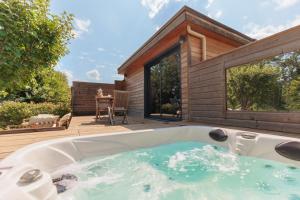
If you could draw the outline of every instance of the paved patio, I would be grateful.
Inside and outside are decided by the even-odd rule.
[[[129,117],[129,125],[124,125],[120,123],[113,126],[109,125],[107,121],[102,121],[95,123],[95,116],[81,116],[79,117],[73,117],[70,126],[68,130],[41,132],[24,133],[14,134],[0,135],[0,159],[2,159],[11,153],[24,146],[37,142],[52,139],[65,137],[107,133],[126,131],[132,131],[136,130],[157,128],[177,126],[184,125],[199,125],[199,123],[183,122],[185,121],[177,122],[165,122],[153,120],[137,118],[133,118]],[[283,135],[300,138],[300,134],[289,134],[280,132],[262,131],[248,129],[242,128],[236,128],[239,129],[254,131],[268,134]],[[237,127],[228,127],[231,128],[235,128]]]

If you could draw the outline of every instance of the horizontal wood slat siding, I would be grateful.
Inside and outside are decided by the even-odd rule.
[[[81,82],[73,82],[72,91],[72,111],[74,115],[84,115],[95,114],[96,108],[95,110],[96,105],[95,100],[95,96],[97,92],[97,91],[100,87],[103,91],[104,95],[108,95],[108,94],[112,95],[115,87],[114,84],[97,83]]]
[[[225,71],[227,68],[256,61],[260,59],[267,58],[286,52],[288,52],[300,49],[300,25],[291,29],[264,39],[254,42],[231,51],[216,57],[191,66],[189,71],[190,111],[190,120],[218,124],[263,129],[267,130],[300,133],[300,113],[298,112],[285,113],[279,112],[250,112],[228,111],[226,109],[226,88]],[[216,45],[210,49],[217,49]]]
[[[143,117],[144,115],[144,67],[140,67],[139,69],[135,71],[128,74],[127,73],[126,82],[126,90],[129,91],[129,115],[135,116],[139,116]]]
[[[202,40],[193,36],[189,35],[191,61],[189,71],[189,91],[190,89],[189,98],[190,114],[189,119],[193,120],[197,116],[224,117],[224,113],[219,111],[223,111],[225,106],[223,102],[224,98],[224,89],[225,85],[219,80],[223,80],[224,72],[222,65],[223,59],[207,61],[205,65],[199,64],[202,60]],[[227,52],[237,47],[224,42],[207,36],[206,39],[206,49],[207,59],[212,58]]]
[[[209,59],[215,57],[231,50],[237,47],[235,46],[233,46],[217,40],[209,37],[206,38],[207,42],[207,59]]]

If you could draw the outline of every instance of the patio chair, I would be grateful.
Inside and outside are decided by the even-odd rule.
[[[110,122],[113,126],[115,123],[115,117],[123,115],[122,123],[128,123],[127,117],[128,111],[129,93],[128,91],[114,90],[113,99],[113,103],[112,107],[108,107],[109,116],[110,120]]]

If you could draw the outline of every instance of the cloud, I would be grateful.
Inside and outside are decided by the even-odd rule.
[[[272,2],[276,4],[275,10],[276,9],[283,9],[288,8],[298,3],[300,0],[272,0]]]
[[[82,51],[81,56],[77,57],[81,60],[83,60],[91,63],[95,63],[96,61],[96,60],[90,57],[89,54],[90,53],[83,52]]]
[[[124,76],[119,74],[116,74],[112,75],[112,78],[118,80],[123,80],[124,78]]]
[[[105,49],[100,47],[97,49],[97,50],[101,52],[104,51],[105,51]]]
[[[64,70],[63,65],[62,63],[58,63],[56,66],[56,70],[61,72],[66,76],[68,80],[68,84],[71,85],[72,85],[73,77],[73,72],[67,69],[65,69]]]
[[[119,55],[118,54],[114,52],[110,52],[110,55],[115,57]]]
[[[91,21],[89,19],[85,20],[80,19],[76,18],[74,19],[75,25],[75,29],[72,30],[72,31],[75,36],[75,38],[79,38],[82,34],[89,31],[89,28],[91,24]]]
[[[151,19],[155,17],[159,12],[162,8],[171,2],[175,2],[183,4],[187,4],[187,3],[192,1],[197,2],[197,0],[140,0],[140,2],[144,8],[145,7],[149,12],[148,15]],[[215,1],[213,0],[208,0],[208,6],[207,8]]]
[[[72,85],[73,77],[73,72],[69,70],[65,69],[61,70],[61,72],[67,77],[69,85]]]
[[[75,18],[75,25],[77,26],[78,30],[82,31],[83,32],[87,32],[89,31],[89,27],[91,23],[92,22],[88,19],[89,20],[84,20]]]
[[[154,18],[163,7],[169,3],[169,0],[142,0],[140,1],[142,5],[143,6],[149,10],[149,13],[148,14],[150,18]]]
[[[97,64],[96,67],[96,68],[100,69],[104,69],[106,66],[101,64]]]
[[[212,4],[216,1],[214,0],[207,0],[207,4],[205,8],[208,12],[207,15],[211,18],[218,19],[223,15],[223,11],[219,9],[218,10],[214,9],[211,11],[211,8]]]
[[[214,2],[214,0],[207,0],[206,10],[207,9],[210,7],[211,7],[211,6]]]
[[[283,25],[259,25],[252,22],[247,24],[244,28],[245,31],[248,36],[255,38],[260,39],[276,33],[287,29],[295,26],[300,25],[300,15],[298,15],[292,20]]]
[[[89,60],[87,61],[93,63],[97,60],[91,58],[86,59]]]
[[[216,19],[220,18],[223,14],[223,11],[221,10],[216,11],[218,12],[211,14],[213,13],[208,13],[208,16],[212,18]]]
[[[215,18],[219,18],[223,15],[223,11],[222,10],[218,10],[216,14],[215,13]]]
[[[91,70],[87,72],[86,73],[86,74],[88,77],[90,79],[99,81],[100,79],[100,74],[98,70],[96,69],[92,69],[94,70]]]

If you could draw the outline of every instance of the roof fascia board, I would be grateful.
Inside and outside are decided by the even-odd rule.
[[[181,24],[186,21],[186,14],[184,11],[184,9],[181,9],[183,10],[169,20],[164,26],[142,45],[139,49],[135,51],[132,56],[127,59],[118,69],[118,73],[122,73],[127,66],[134,60],[143,54],[152,47],[160,40],[166,36],[169,33],[176,28]]]

